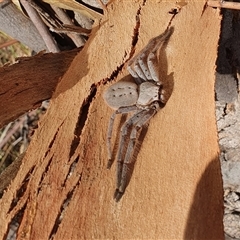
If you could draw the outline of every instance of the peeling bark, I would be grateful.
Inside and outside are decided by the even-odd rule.
[[[58,53],[58,54],[49,53],[45,54],[39,54],[33,57],[20,58],[18,63],[0,68],[0,87],[1,85],[0,94],[0,127],[2,127],[6,124],[15,119],[24,113],[37,107],[45,100],[51,98],[57,84],[68,68],[74,57],[79,52],[79,48],[71,51]]]
[[[218,155],[218,148],[214,100],[214,72],[220,24],[219,11],[211,8],[205,8],[205,1],[190,2],[178,7],[174,2],[126,1],[120,0],[108,5],[108,13],[94,29],[90,39],[72,63],[70,68],[59,83],[50,103],[50,107],[40,122],[18,173],[16,177],[0,201],[0,239],[6,234],[8,225],[17,213],[22,212],[22,218],[18,233],[18,239],[128,239],[132,238],[151,239],[224,239],[222,220],[223,214],[222,185]],[[139,52],[151,38],[163,32],[169,24],[175,28],[164,54],[160,56],[160,75],[174,81],[174,87],[172,95],[165,107],[151,120],[143,142],[139,151],[133,174],[125,194],[118,204],[112,199],[115,188],[115,169],[107,170],[106,130],[111,112],[102,99],[102,93],[111,83],[119,80],[128,74],[124,64],[135,52]],[[118,138],[119,127],[116,123],[115,132]],[[177,15],[170,13],[176,13],[175,9],[180,10]]]

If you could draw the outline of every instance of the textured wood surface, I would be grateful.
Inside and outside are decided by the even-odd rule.
[[[14,120],[22,114],[39,106],[43,100],[50,99],[59,81],[68,68],[76,54],[81,50],[76,48],[75,50],[58,53],[57,54],[49,53],[45,54],[41,53],[33,57],[20,58],[19,62],[10,66],[6,65],[1,68],[0,69],[0,127],[2,127],[9,122]]]
[[[39,128],[34,135],[19,172],[0,202],[0,239],[5,233],[9,222],[19,211],[24,213],[19,230],[19,239],[149,239],[224,239],[222,220],[223,213],[222,184],[218,154],[218,147],[214,105],[214,74],[220,25],[220,18],[218,10],[205,7],[205,1],[186,1],[178,6],[172,1],[167,2],[155,1],[122,1],[115,1],[108,6],[108,12],[94,30],[89,41],[74,60],[71,66],[59,84],[46,114],[39,124]],[[133,174],[125,194],[118,204],[112,199],[115,188],[115,163],[111,170],[107,170],[106,132],[109,118],[112,111],[107,107],[102,98],[103,91],[113,82],[117,81],[128,74],[125,68],[120,69],[133,53],[141,50],[151,38],[163,32],[169,24],[175,29],[165,51],[161,56],[160,74],[174,83],[173,93],[166,106],[151,121],[138,155]],[[172,9],[181,9],[177,15],[171,14]],[[20,188],[17,204],[13,201]],[[140,23],[135,21],[139,18]]]

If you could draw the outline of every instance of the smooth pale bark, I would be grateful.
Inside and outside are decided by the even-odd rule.
[[[128,1],[118,0],[108,6],[108,12],[94,30],[84,49],[80,52],[59,84],[52,98],[50,107],[41,121],[28,149],[18,174],[0,201],[0,239],[7,232],[7,225],[18,212],[22,211],[23,216],[19,230],[18,239],[111,239],[224,239],[222,219],[223,215],[223,195],[218,152],[219,152],[215,117],[214,90],[214,74],[220,25],[219,10],[205,7],[205,1],[187,1],[177,7],[173,1],[144,1]],[[111,170],[106,170],[107,160],[106,137],[107,126],[112,110],[107,107],[102,98],[102,93],[111,83],[119,80],[128,74],[124,66],[120,71],[122,65],[131,57],[134,51],[139,52],[151,38],[163,32],[170,23],[175,29],[165,51],[161,56],[159,70],[162,77],[175,83],[172,95],[165,107],[152,119],[138,154],[133,174],[124,196],[117,204],[113,199],[113,193],[115,189],[115,163]],[[181,8],[177,15],[170,14],[176,7]],[[18,193],[18,202],[14,204],[15,193]],[[118,131],[116,123],[115,135],[119,136]],[[136,20],[136,15],[140,20],[140,24]]]
[[[20,11],[12,2],[12,1],[7,0],[0,3],[0,31],[1,31],[24,44],[36,52],[42,51],[43,50],[47,50],[46,46],[41,36],[34,25],[31,20]]]

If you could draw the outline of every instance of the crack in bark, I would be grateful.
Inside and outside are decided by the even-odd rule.
[[[140,26],[140,17],[142,6],[143,6],[146,4],[146,0],[144,1],[143,2],[141,7],[140,5],[139,7],[136,14],[136,24],[133,31],[132,43],[131,50],[129,55],[129,59],[128,57],[127,61],[134,55],[135,51],[135,47],[138,41],[139,32]]]
[[[140,18],[139,16],[141,12],[141,6],[139,6],[139,7],[136,14],[136,24],[133,30],[133,34],[132,38],[131,49],[129,55],[129,57],[127,57],[127,53],[125,50],[123,58],[123,63],[118,66],[117,66],[115,70],[113,70],[112,75],[111,73],[110,77],[106,78],[101,81],[100,81],[98,85],[104,84],[102,85],[104,85],[108,82],[112,81],[113,80],[117,77],[119,73],[122,69],[126,62],[134,55],[135,51],[135,47],[138,41],[139,32],[140,22]],[[146,2],[146,0],[144,0],[142,4],[144,6]]]
[[[53,156],[52,154],[52,157],[49,159],[47,164],[44,170],[40,180],[38,184],[37,195],[39,194],[42,188],[42,183],[44,179],[47,174],[53,159],[54,154]]]
[[[14,226],[17,228],[13,231],[15,231],[15,235],[17,233],[23,217],[25,210],[27,206],[27,200],[25,203],[13,217],[9,223],[8,226],[7,230],[3,238],[4,239],[13,239],[9,237],[13,236],[13,233],[11,233],[12,230],[10,229]]]
[[[20,91],[15,93],[14,96],[18,96],[18,95],[30,90],[35,89],[35,87],[30,87],[26,88]]]
[[[177,14],[181,11],[181,7],[177,8],[175,8],[170,10],[169,13],[169,14],[173,14],[173,15],[168,24],[167,28],[169,28],[171,25],[173,20]]]
[[[80,156],[78,155],[74,160],[69,167],[69,170],[67,174],[63,184],[62,183],[62,187],[65,187],[66,185],[67,180],[72,176],[72,174],[74,171],[78,162],[79,162]]]
[[[62,221],[67,208],[73,196],[75,190],[79,184],[80,184],[82,175],[80,175],[78,180],[77,182],[67,194],[66,198],[63,201],[61,205],[60,210],[55,220],[53,227],[51,231],[48,239],[51,240],[53,239],[55,234],[57,233],[59,226]]]
[[[26,190],[31,176],[35,168],[35,166],[33,166],[28,172],[25,177],[23,181],[22,182],[21,186],[19,188],[16,192],[16,196],[12,201],[10,207],[8,211],[8,214],[10,214],[10,213],[14,208],[23,196]]]
[[[42,186],[42,183],[49,170],[51,164],[54,156],[54,154],[52,154],[52,155],[48,161],[43,172],[39,182],[38,184],[37,195],[38,195],[41,190]],[[47,157],[50,152],[50,150],[51,150],[56,138],[57,138],[57,137],[59,130],[63,124],[65,122],[63,121],[59,126],[56,131],[56,132],[53,137],[50,143],[49,144],[48,149],[45,154],[44,156],[44,160]]]
[[[93,84],[90,89],[90,92],[88,96],[84,101],[81,107],[80,108],[78,120],[75,127],[74,134],[74,138],[72,141],[69,155],[69,159],[71,159],[71,158],[75,152],[75,151],[78,146],[80,142],[80,137],[86,121],[88,117],[89,109],[90,106],[92,101],[96,94],[97,88],[95,84]]]
[[[60,128],[61,128],[64,122],[63,120],[62,122],[57,129],[56,132],[53,137],[50,143],[49,144],[48,149],[45,154],[44,157],[45,158],[46,158],[51,149],[56,138]]]
[[[6,94],[12,90],[10,89],[8,90],[1,93],[0,92],[0,96],[2,96]]]
[[[206,5],[204,5],[202,10],[201,17],[202,17],[204,13],[208,6],[207,0],[205,4]]]

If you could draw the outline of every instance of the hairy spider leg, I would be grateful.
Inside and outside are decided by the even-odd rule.
[[[127,68],[129,72],[135,79],[138,84],[139,84],[143,81],[139,80],[141,79],[145,81],[150,80],[154,80],[155,82],[159,82],[158,70],[156,69],[158,64],[158,56],[156,53],[168,39],[171,35],[173,31],[173,27],[167,29],[164,33],[150,40],[146,46],[134,57],[130,60],[129,60]],[[155,67],[153,67],[153,64],[155,64]],[[149,60],[151,61],[149,64]]]
[[[126,147],[125,142],[127,135],[128,137],[129,129],[133,126],[145,115],[146,109],[142,109],[138,111],[131,117],[125,122],[121,129],[121,134],[119,143],[119,147],[117,155],[117,187],[115,188],[119,189],[121,185],[122,174],[122,170],[124,158],[123,154],[124,152],[124,147]]]
[[[144,71],[139,63],[139,60],[138,57],[136,62],[134,62],[133,67],[136,74],[137,72],[138,77],[143,80],[146,81],[147,81],[147,78],[144,72]]]
[[[133,70],[132,69],[130,65],[128,63],[127,69],[129,73],[130,73],[132,77],[138,79],[136,78],[140,78],[139,77],[135,71]],[[141,83],[141,82],[140,81],[140,83]]]
[[[168,83],[160,81],[160,79],[158,69],[158,59],[154,53],[150,53],[148,57],[148,65],[150,72],[151,70],[152,79],[159,85],[161,85],[161,89],[159,99],[160,97],[161,102],[165,104],[168,100],[171,94],[171,92],[167,86],[166,88],[166,84]]]
[[[162,84],[159,77],[159,69],[158,71],[159,63],[159,54],[157,54],[169,38],[173,32],[174,28],[172,27],[168,29],[162,34],[151,40],[155,43],[151,49],[151,52],[150,50],[146,63],[147,61],[148,68],[152,77],[153,78],[151,79],[160,84]]]
[[[127,150],[125,156],[123,163],[122,171],[121,176],[121,180],[119,188],[119,193],[122,194],[123,194],[126,188],[128,181],[129,177],[129,173],[130,169],[129,166],[132,162],[133,164],[133,155],[135,147],[140,131],[144,125],[146,125],[150,120],[157,112],[159,108],[158,102],[157,104],[156,102],[157,108],[151,108],[142,112],[141,116],[138,121],[134,124],[131,132]]]
[[[133,67],[132,69],[132,64],[134,64],[135,57],[131,59],[130,59],[127,65],[127,69],[130,74],[135,80],[137,84],[141,84],[142,82],[139,77],[139,76],[135,71]]]
[[[138,63],[140,67],[144,73],[144,74],[146,78],[146,80],[152,80],[152,77],[148,67],[147,61],[148,55],[148,54],[150,54],[145,52],[141,54],[138,59]]]
[[[146,47],[141,51],[134,57],[128,62],[128,66],[127,68],[130,73],[133,77],[137,79],[140,78],[145,81],[153,79],[151,78],[151,74],[148,68],[147,61],[148,56],[154,46],[155,42],[155,38],[151,40],[150,40]],[[141,83],[142,81],[138,82]]]
[[[147,57],[148,55],[154,47],[156,41],[155,39],[157,38],[154,38],[149,41],[149,42],[137,55],[130,60],[129,60],[127,68],[130,74],[139,82],[136,83],[140,83],[143,81],[139,81],[139,78],[145,81],[153,79],[151,77],[151,75],[147,65],[145,64],[147,61]]]
[[[156,54],[156,51],[160,48],[161,48],[165,40],[166,35],[162,34],[150,40],[146,47],[137,55],[135,60],[136,64],[140,67],[145,76],[144,80],[153,80],[152,72],[150,70],[148,64],[148,59],[149,54],[153,53]],[[156,56],[156,60],[158,60],[157,54]],[[167,32],[164,33],[167,34]]]
[[[139,84],[143,82],[143,80],[145,81],[147,80],[145,75],[144,74],[144,73],[138,64],[138,62],[134,62],[133,65],[128,65],[128,67],[127,68],[129,72],[132,76],[133,77],[135,78],[137,84]]]
[[[147,60],[148,67],[153,80],[157,83],[161,83],[160,82],[159,76],[158,71],[159,73],[158,66],[159,68],[158,63],[159,62],[157,57],[155,53],[150,53]]]
[[[107,142],[108,158],[108,162],[107,167],[109,170],[113,162],[112,156],[111,143],[112,134],[114,121],[117,114],[122,114],[132,112],[138,110],[138,107],[134,105],[134,106],[121,107],[114,112],[111,117],[109,122],[107,136]]]

